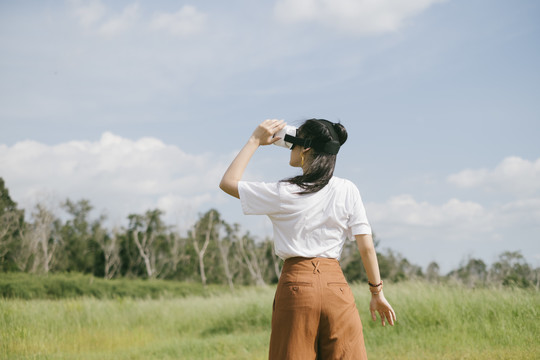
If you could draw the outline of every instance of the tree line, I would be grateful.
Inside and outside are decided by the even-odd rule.
[[[107,228],[105,215],[91,218],[92,206],[88,200],[84,199],[78,201],[66,200],[60,205],[67,215],[63,220],[50,208],[39,202],[27,217],[10,196],[4,180],[0,177],[0,271],[45,274],[52,272],[78,272],[108,279],[121,277],[130,278],[165,279],[198,282],[227,284],[232,290],[236,285],[263,285],[277,282],[283,262],[276,256],[270,238],[259,239],[241,228],[240,224],[229,224],[216,209],[211,209],[199,215],[186,234],[181,234],[178,228],[165,224],[162,211],[158,209],[149,210],[141,214],[130,214],[127,218],[127,226]],[[455,281],[469,286],[508,285],[539,288],[540,268],[533,269],[519,252],[505,252],[500,255],[498,261],[489,266],[480,259],[471,258],[457,269],[442,275],[438,264],[433,262],[424,270],[392,250],[377,251],[382,278],[392,281],[423,279],[434,282]],[[354,241],[347,241],[340,262],[348,281],[368,281]],[[375,236],[376,249],[381,244]]]

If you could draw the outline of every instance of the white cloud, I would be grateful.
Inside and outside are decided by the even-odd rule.
[[[0,146],[0,162],[4,179],[15,201],[28,209],[44,194],[53,194],[59,201],[69,198],[75,201],[86,197],[99,210],[107,210],[113,220],[124,219],[129,213],[142,212],[157,207],[165,211],[169,215],[174,216],[188,212],[190,216],[200,211],[202,206],[209,207],[220,202],[221,195],[217,185],[231,156],[224,158],[210,154],[195,155],[186,153],[176,146],[166,144],[156,138],[144,138],[134,141],[107,132],[97,141],[72,141],[52,146],[32,141],[19,142],[10,147],[4,145]]]
[[[396,234],[402,231],[413,231],[435,229],[443,238],[456,231],[462,231],[468,234],[490,233],[496,234],[503,229],[517,228],[540,224],[540,159],[530,161],[517,157],[508,157],[502,160],[494,169],[467,169],[447,177],[447,182],[461,188],[481,189],[488,192],[505,193],[511,197],[496,196],[497,201],[481,202],[466,201],[453,198],[442,204],[434,204],[429,202],[416,200],[412,195],[408,194],[392,197],[387,202],[369,204],[368,209],[371,220]]]
[[[118,16],[112,18],[107,21],[100,26],[98,32],[103,35],[108,36],[113,36],[123,32],[129,29],[136,23],[139,18],[139,4],[132,4],[125,7],[122,13]]]
[[[530,196],[540,191],[540,158],[535,161],[531,161],[517,157],[507,157],[493,169],[468,169],[455,174],[450,175],[447,179],[449,183],[462,188],[478,188],[488,191],[496,191],[514,194],[520,196]]]
[[[125,7],[120,14],[109,14],[112,12],[99,0],[91,0],[87,1],[81,0],[70,0],[72,14],[77,18],[81,26],[87,30],[107,37],[117,35],[130,29],[136,24],[140,17],[140,9],[137,3],[130,4]]]
[[[500,214],[500,223],[503,224],[536,225],[536,226],[540,225],[540,197],[515,201],[502,205],[499,210]]]
[[[534,263],[538,249],[537,243],[540,220],[540,160],[530,161],[517,157],[506,157],[494,168],[468,169],[446,177],[449,183],[458,187],[484,190],[490,195],[487,201],[473,201],[454,198],[439,204],[428,201],[420,201],[410,194],[399,195],[382,202],[367,203],[366,208],[375,233],[379,235],[384,245],[402,252],[417,262],[425,263],[435,260],[448,269],[457,266],[449,261],[451,257],[456,258],[467,253],[471,256],[491,257],[488,261],[495,259],[497,255],[506,250],[521,250],[528,260]],[[498,196],[504,192],[507,196]]]
[[[80,0],[71,0],[72,13],[73,13],[83,27],[88,27],[96,23],[102,19],[106,12],[106,8],[99,0],[95,0],[84,2]]]
[[[285,22],[295,23],[300,22],[313,22],[322,23],[330,27],[362,35],[395,31],[400,28],[406,19],[418,14],[434,4],[445,0],[278,0],[275,7],[275,14],[277,18]]]
[[[201,13],[194,6],[185,5],[177,13],[158,13],[154,15],[150,25],[151,28],[158,30],[166,30],[175,35],[180,36],[184,36],[198,33],[202,31],[206,22],[206,14]]]
[[[483,258],[489,262],[493,260],[502,252],[508,250],[521,250],[529,261],[533,261],[533,266],[538,266],[535,256],[538,252],[537,240],[540,221],[540,197],[530,199],[513,201],[504,204],[486,205],[470,201],[451,199],[441,204],[419,201],[407,194],[394,197],[385,202],[380,203],[374,202],[366,203],[367,212],[374,231],[382,241],[383,248],[390,248],[404,254],[415,263],[425,264],[436,260],[446,272],[457,266],[457,259],[466,255]]]
[[[137,2],[126,6],[120,14],[111,14],[111,10],[98,0],[82,1],[84,0],[74,0],[69,3],[71,3],[71,12],[78,20],[81,26],[88,30],[106,37],[114,36],[127,31],[137,25],[147,26],[151,29],[156,30],[165,30],[176,36],[186,36],[199,33],[203,30],[206,24],[207,15],[197,10],[194,6],[186,5],[174,13],[161,12],[157,13],[150,19],[141,19],[143,14]]]
[[[490,215],[483,206],[475,202],[452,199],[441,205],[436,205],[426,202],[418,202],[412,195],[404,194],[390,199],[384,203],[370,203],[368,207],[370,219],[375,222],[379,222],[388,225],[407,226],[425,228],[462,228],[473,224],[477,226],[481,223],[485,225],[489,224]]]

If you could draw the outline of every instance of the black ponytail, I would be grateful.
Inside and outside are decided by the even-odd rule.
[[[322,119],[309,119],[298,130],[297,136],[306,139],[311,139],[312,157],[309,167],[304,174],[282,180],[298,186],[303,190],[298,194],[308,194],[317,192],[326,186],[329,182],[333,175],[336,161],[336,156],[340,146],[346,142],[348,136],[345,127],[341,124]]]

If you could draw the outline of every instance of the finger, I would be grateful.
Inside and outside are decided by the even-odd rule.
[[[276,137],[272,138],[272,140],[270,140],[270,144],[273,144],[281,139],[280,137]]]
[[[391,306],[388,310],[388,313],[390,317],[391,317],[394,322],[396,321],[396,315],[394,310]]]
[[[371,310],[371,316],[373,321],[376,321],[376,317],[375,310]]]
[[[385,326],[385,316],[383,312],[381,312],[383,311],[379,312],[381,318],[382,326]]]
[[[278,121],[273,123],[272,126],[272,131],[278,132],[280,130],[285,127],[286,123],[282,120],[278,120]]]
[[[274,126],[279,123],[285,121],[281,119],[267,119],[266,122],[271,125]]]
[[[287,124],[285,121],[281,120],[281,122],[277,125],[278,131],[284,128]]]
[[[392,313],[393,312],[389,311],[386,313],[386,317],[388,322],[392,327],[394,325],[394,321],[392,317]]]
[[[271,131],[276,132],[280,131],[282,129],[286,126],[286,123],[282,121],[281,122],[274,124],[271,127]]]
[[[270,124],[263,124],[262,123],[261,128],[266,134],[273,135],[278,131],[276,127],[272,124],[268,123]]]
[[[263,127],[269,132],[274,134],[283,128],[286,124],[283,120],[271,119],[273,120],[266,120]]]
[[[265,119],[261,124],[261,126],[267,129],[270,129],[274,127],[276,123],[280,121],[281,120],[275,119]]]

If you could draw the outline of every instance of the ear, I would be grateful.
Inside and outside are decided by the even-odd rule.
[[[303,148],[302,151],[302,153],[306,154],[311,151],[311,148]]]

